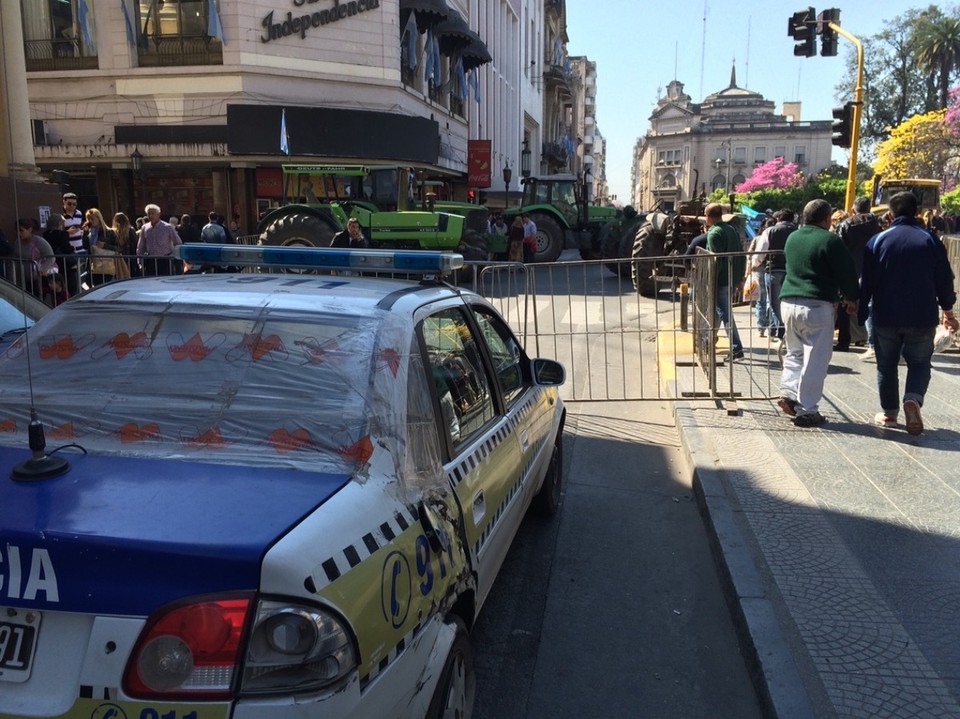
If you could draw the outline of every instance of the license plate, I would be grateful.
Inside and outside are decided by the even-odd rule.
[[[0,682],[26,682],[29,678],[38,636],[41,614],[37,611],[0,608]]]

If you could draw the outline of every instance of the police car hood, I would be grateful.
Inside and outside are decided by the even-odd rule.
[[[350,481],[348,474],[325,474],[283,469],[117,457],[68,455],[71,469],[60,477],[25,482],[3,477],[0,483],[0,603],[49,610],[143,616],[165,603],[191,595],[258,588],[261,561],[269,546]],[[5,471],[31,456],[25,450],[2,447],[0,465]]]

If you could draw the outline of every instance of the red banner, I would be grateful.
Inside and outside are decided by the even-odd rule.
[[[468,140],[468,186],[479,188],[487,188],[491,186],[491,140]]]

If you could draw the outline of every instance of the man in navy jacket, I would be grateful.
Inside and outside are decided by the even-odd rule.
[[[894,218],[889,228],[870,239],[864,251],[859,308],[861,322],[865,321],[868,304],[872,299],[872,308],[879,394],[882,411],[875,418],[876,423],[885,427],[897,426],[900,404],[898,374],[898,364],[902,354],[907,367],[903,398],[903,407],[907,431],[916,436],[924,430],[920,411],[930,380],[935,331],[939,323],[956,332],[959,324],[952,311],[957,297],[953,285],[953,276],[944,245],[928,231],[916,217],[918,206],[917,198],[911,192],[900,192],[890,198],[889,206]]]

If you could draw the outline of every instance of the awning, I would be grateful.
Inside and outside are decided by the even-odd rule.
[[[434,26],[433,31],[438,38],[441,54],[451,55],[467,47],[475,40],[479,40],[479,36],[471,30],[460,14],[452,9],[448,18]]]
[[[477,34],[473,33],[474,37],[468,46],[463,49],[461,53],[464,69],[469,70],[492,61],[492,57],[489,52],[486,46]]]
[[[410,11],[415,11],[418,30],[421,34],[429,29],[446,20],[455,12],[450,9],[444,0],[400,0],[400,27],[404,28]]]

